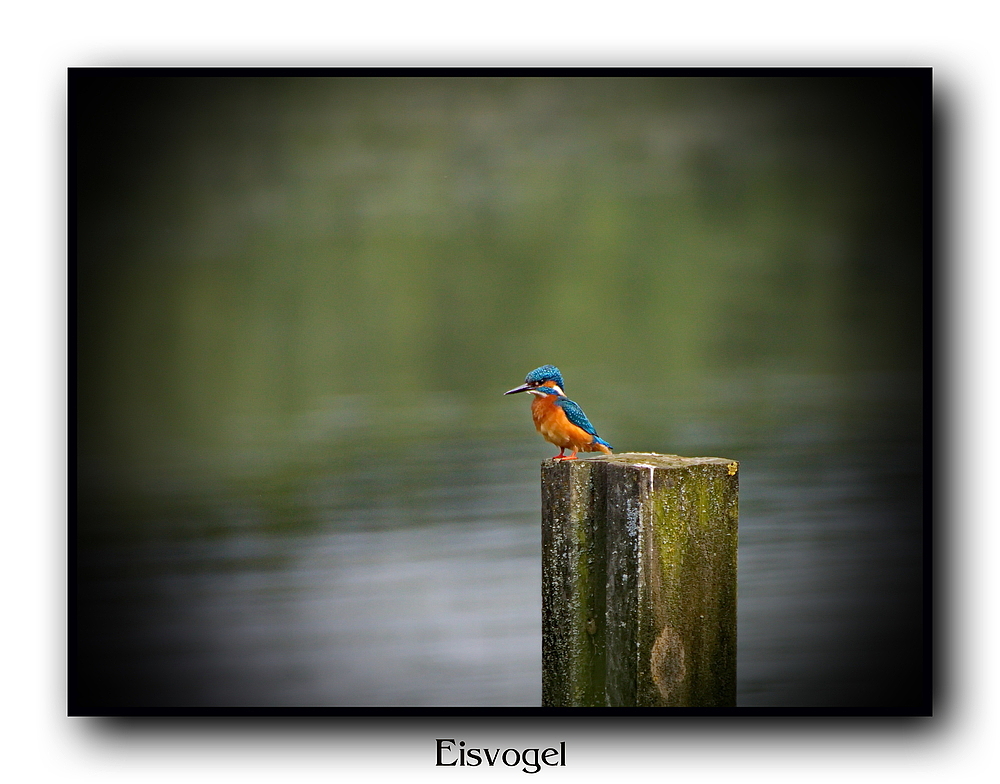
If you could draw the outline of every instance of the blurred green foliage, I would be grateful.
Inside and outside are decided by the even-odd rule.
[[[79,444],[82,473],[120,473],[198,454],[220,469],[256,453],[273,466],[276,453],[324,432],[331,452],[345,440],[487,432],[513,408],[497,397],[536,365],[552,362],[563,368],[571,397],[598,402],[606,421],[616,407],[641,425],[643,398],[657,395],[696,396],[723,374],[919,372],[921,362],[925,105],[919,77],[808,77],[422,77],[124,77],[96,72],[77,82],[73,98]]]

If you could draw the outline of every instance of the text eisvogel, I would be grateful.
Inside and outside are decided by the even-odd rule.
[[[455,739],[437,739],[437,757],[436,766],[478,766],[484,763],[492,767],[498,762],[511,768],[523,764],[523,773],[537,773],[543,764],[549,766],[565,766],[565,742],[560,742],[559,748],[549,748],[542,750],[535,748],[520,750],[512,748],[504,749],[466,748],[465,741],[458,741],[458,753],[455,759]],[[443,755],[452,760],[444,762]]]

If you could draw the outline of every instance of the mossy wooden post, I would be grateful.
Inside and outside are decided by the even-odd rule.
[[[738,521],[738,464],[733,460],[638,453],[624,453],[583,460],[542,463],[543,706],[690,707],[728,707],[735,706],[737,529]]]

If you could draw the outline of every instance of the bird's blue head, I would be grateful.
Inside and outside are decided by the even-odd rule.
[[[558,368],[552,365],[544,365],[530,372],[525,378],[525,384],[503,393],[506,395],[538,388],[549,382],[554,383],[558,388],[560,395],[563,389],[563,379]]]
[[[525,383],[540,385],[548,381],[554,382],[560,389],[564,389],[564,381],[558,368],[552,365],[544,365],[530,372],[525,379]]]

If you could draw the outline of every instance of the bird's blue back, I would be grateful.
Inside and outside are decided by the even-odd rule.
[[[555,401],[563,410],[568,420],[575,425],[594,437],[596,441],[612,449],[611,445],[599,437],[596,430],[585,414],[581,407],[573,401],[565,397],[561,397]]]

